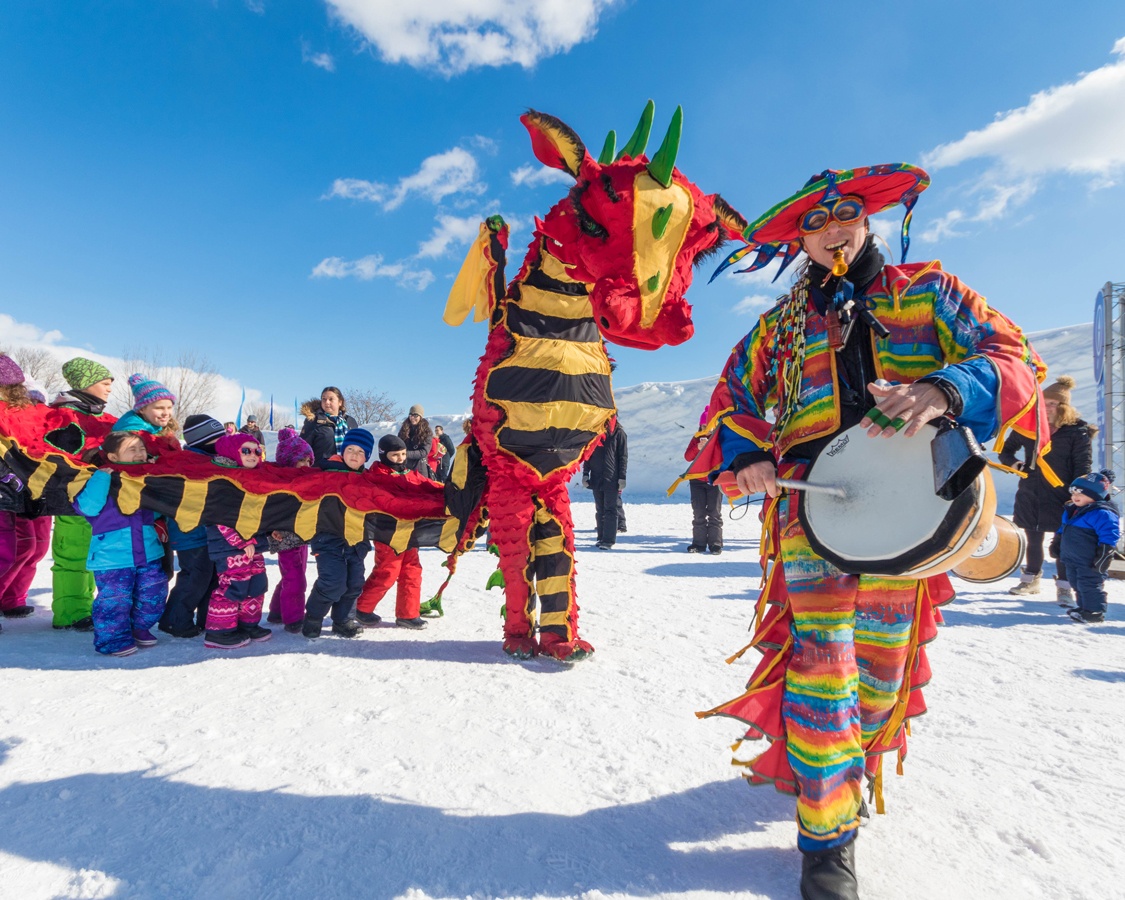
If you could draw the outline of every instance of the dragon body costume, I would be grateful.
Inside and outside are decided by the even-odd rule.
[[[499,216],[485,221],[452,289],[444,320],[456,326],[473,310],[476,322],[488,318],[490,331],[474,384],[470,453],[458,453],[451,482],[455,492],[479,465],[476,491],[461,517],[480,521],[487,509],[505,588],[504,650],[521,659],[540,653],[568,661],[588,656],[594,648],[579,637],[575,581],[575,548],[567,484],[601,440],[616,413],[605,341],[645,350],[683,342],[694,332],[684,294],[692,281],[692,265],[744,227],[744,220],[717,195],[705,195],[674,167],[683,114],[677,109],[661,146],[651,159],[644,155],[654,114],[651,100],[629,142],[616,156],[616,135],[611,131],[596,161],[572,129],[550,116],[530,110],[521,120],[531,135],[533,152],[542,163],[568,173],[577,183],[537,224],[520,272],[505,289],[503,275],[508,229]]]

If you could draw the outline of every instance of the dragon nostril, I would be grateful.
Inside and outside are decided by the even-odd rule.
[[[610,325],[609,320],[603,315],[600,319],[600,323],[603,328],[608,328]]]

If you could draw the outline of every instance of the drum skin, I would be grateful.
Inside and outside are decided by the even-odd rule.
[[[1018,570],[1024,558],[1026,550],[1026,535],[1005,517],[996,516],[992,526],[979,547],[966,559],[952,569],[952,573],[963,580],[975,583],[990,583],[1006,578]]]
[[[846,573],[921,578],[948,572],[969,557],[980,545],[988,533],[996,512],[996,494],[989,471],[982,471],[971,486],[951,502],[935,494],[933,457],[929,446],[938,432],[936,426],[926,426],[918,435],[908,438],[902,432],[889,438],[870,438],[858,424],[836,436],[810,465],[804,478],[811,483],[843,488],[847,496],[843,498],[820,492],[800,491],[798,512],[813,551]]]

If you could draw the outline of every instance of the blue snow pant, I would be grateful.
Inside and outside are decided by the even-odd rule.
[[[188,629],[197,621],[202,625],[206,617],[206,602],[212,590],[215,577],[215,563],[211,560],[206,545],[176,551],[179,564],[179,572],[168,596],[166,607],[159,624],[170,631],[182,631]]]
[[[1088,564],[1083,564],[1072,558],[1063,559],[1065,564],[1068,580],[1075,592],[1079,609],[1091,612],[1099,612],[1104,614],[1107,610],[1107,595],[1104,587],[1105,576]]]
[[[97,571],[93,573],[97,590],[92,609],[95,648],[99,653],[110,654],[134,646],[133,630],[149,630],[157,623],[163,610],[168,591],[168,581],[163,569],[163,559],[139,567]]]
[[[364,559],[370,549],[370,544],[365,541],[355,545],[348,545],[341,537],[317,534],[311,542],[310,548],[316,560],[317,577],[306,603],[306,619],[322,621],[331,608],[332,623],[339,624],[355,617],[356,602],[365,582]]]

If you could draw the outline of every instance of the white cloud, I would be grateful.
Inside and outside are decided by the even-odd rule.
[[[306,41],[302,40],[301,44],[302,52],[302,61],[323,69],[330,73],[335,71],[335,61],[331,54],[324,52],[318,53],[314,52]]]
[[[574,184],[574,178],[562,171],[545,166],[534,166],[525,164],[510,173],[512,183],[516,186],[536,187],[551,184],[559,184],[570,185]]]
[[[360,33],[375,48],[383,60],[455,75],[477,67],[517,64],[529,69],[543,58],[567,51],[577,44],[594,38],[599,15],[618,0],[432,0],[422,3],[399,0],[325,0],[337,18]]]
[[[956,230],[956,225],[997,220],[1032,197],[1043,178],[1058,173],[1087,177],[1091,190],[1113,186],[1125,170],[1125,60],[1125,37],[1115,42],[1112,53],[1119,58],[1091,72],[1079,75],[1076,80],[1035,93],[1026,105],[997,115],[993,122],[954,141],[940,145],[922,156],[923,165],[933,170],[955,166],[974,159],[991,160],[991,168],[975,179],[965,194],[973,209],[954,208],[920,234],[923,239],[932,240],[969,233]]]
[[[756,294],[745,297],[732,307],[733,312],[741,315],[758,314],[773,306],[777,299],[777,295]]]
[[[426,269],[416,270],[402,263],[386,264],[380,254],[372,254],[350,262],[339,257],[324,258],[310,273],[310,278],[331,278],[335,279],[354,278],[363,281],[368,281],[378,278],[391,278],[400,286],[420,291],[425,289],[434,279],[433,273]]]
[[[448,196],[460,193],[481,194],[487,187],[478,181],[479,170],[475,156],[462,148],[456,147],[448,151],[428,157],[422,163],[418,171],[399,180],[394,187],[377,182],[351,178],[335,180],[325,199],[337,197],[379,203],[386,210],[397,209],[411,194],[421,194],[436,203]]]
[[[437,223],[431,236],[419,246],[418,257],[425,258],[435,258],[444,255],[450,245],[467,245],[478,236],[481,217],[477,215],[462,218],[442,214],[437,217]]]

